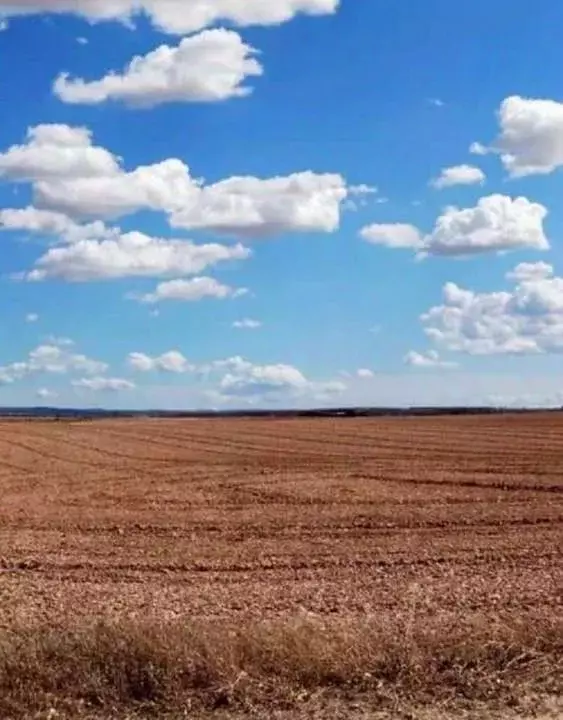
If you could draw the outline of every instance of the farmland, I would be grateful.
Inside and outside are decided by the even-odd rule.
[[[421,650],[434,644],[436,652],[455,639],[466,654],[468,641],[479,639],[471,653],[493,641],[506,654],[507,668],[489,666],[491,659],[479,656],[488,677],[496,670],[531,693],[559,694],[553,662],[563,643],[560,627],[563,548],[563,413],[450,418],[114,420],[94,422],[0,421],[0,633],[4,633],[0,680],[11,703],[0,715],[20,717],[24,701],[9,679],[10,662],[25,662],[17,636],[45,643],[45,633],[82,633],[100,620],[108,633],[145,628],[145,637],[166,625],[168,634],[190,622],[191,633],[208,633],[216,655],[219,629],[236,634],[242,628],[273,643],[272,633],[286,638],[290,624],[297,638],[330,626],[332,638],[350,638],[359,654],[344,674],[360,705],[374,700],[374,688],[357,683],[358,673],[370,678],[376,644],[396,646],[400,638]],[[209,701],[225,683],[232,689],[225,703],[233,713],[266,702],[257,690],[242,688],[255,669],[257,648],[250,663],[234,661],[209,669],[209,682],[187,688],[202,712],[215,711]],[[322,684],[332,702],[343,702],[327,679],[299,676],[298,670],[285,684],[313,695]],[[504,702],[503,695],[445,685],[444,698]],[[287,689],[272,688],[267,701],[292,712]],[[38,704],[45,679],[28,669]],[[421,686],[411,692],[415,701],[428,704],[430,689]],[[391,702],[377,679],[378,703]],[[285,654],[281,670],[294,662]],[[93,705],[105,703],[101,690]]]

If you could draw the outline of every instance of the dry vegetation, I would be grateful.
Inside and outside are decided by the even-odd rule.
[[[444,717],[454,708],[457,717],[524,717],[547,703],[546,717],[560,717],[563,641],[561,619],[563,484],[563,415],[545,415],[337,420],[132,420],[89,422],[0,422],[0,718],[71,718],[196,717],[319,718]]]

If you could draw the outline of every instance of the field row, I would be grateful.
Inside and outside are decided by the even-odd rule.
[[[3,512],[0,517],[0,622],[56,620],[67,616],[272,617],[309,613],[345,616],[367,614],[427,618],[526,616],[530,612],[552,616],[560,598],[563,536],[563,414],[487,417],[293,420],[132,420],[89,422],[0,422],[0,482]]]

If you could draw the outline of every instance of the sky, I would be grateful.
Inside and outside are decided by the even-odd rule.
[[[563,172],[563,86],[561,82],[563,5],[557,0],[474,0],[468,4],[443,0],[275,0],[0,0],[0,406],[48,405],[78,407],[185,409],[381,405],[460,405],[550,406],[563,404]]]

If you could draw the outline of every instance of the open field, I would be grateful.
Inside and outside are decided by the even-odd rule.
[[[563,413],[472,417],[279,420],[257,419],[164,420],[140,419],[92,422],[0,421],[0,699],[0,717],[22,717],[23,697],[33,691],[37,710],[58,706],[61,697],[74,693],[65,657],[79,675],[103,646],[120,668],[126,660],[109,648],[143,646],[142,658],[148,658],[147,637],[166,669],[138,701],[163,701],[160,683],[174,685],[174,702],[234,713],[271,704],[269,712],[297,713],[292,705],[306,706],[299,717],[321,717],[323,703],[342,703],[342,686],[351,698],[342,717],[352,717],[351,705],[366,719],[376,705],[400,707],[394,687],[424,706],[436,696],[442,707],[461,702],[518,704],[538,694],[547,694],[560,712],[557,655],[562,652],[561,609],[563,542]],[[178,676],[178,665],[191,663],[197,644],[199,681]],[[105,676],[98,689],[78,699],[104,706],[104,684],[118,682]],[[42,675],[38,662],[62,666],[56,682]],[[110,700],[116,708],[131,700],[123,688]],[[26,691],[13,678],[19,673],[26,681]],[[283,692],[273,681],[284,676]]]

